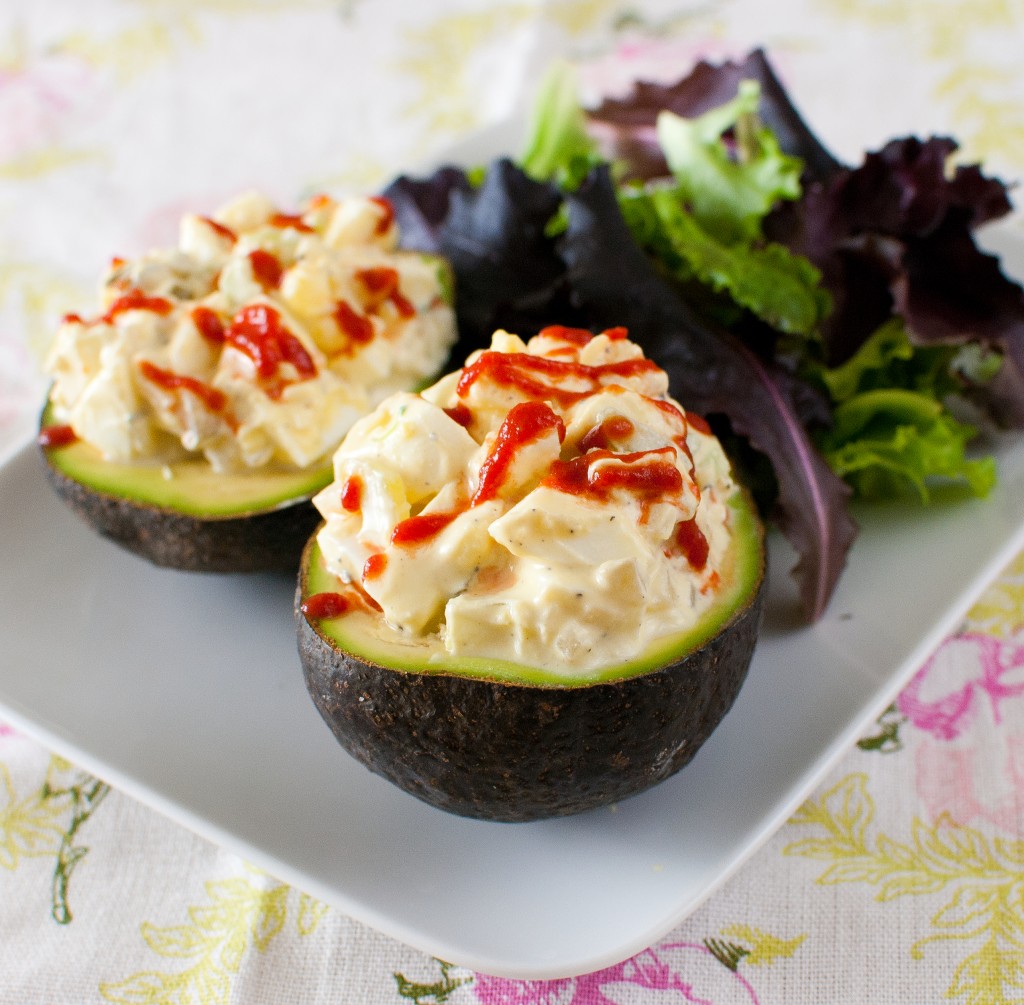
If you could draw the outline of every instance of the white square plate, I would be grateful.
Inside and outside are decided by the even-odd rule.
[[[1000,482],[989,498],[927,509],[893,506],[858,509],[862,531],[826,617],[811,627],[797,623],[788,548],[774,535],[766,621],[747,683],[733,709],[690,766],[661,786],[612,808],[562,820],[513,825],[469,821],[430,808],[367,772],[337,745],[305,692],[292,619],[293,583],[286,577],[203,576],[156,569],[104,541],[76,519],[49,490],[36,449],[30,444],[0,469],[0,715],[54,750],[171,818],[362,921],[435,956],[490,974],[536,979],[588,972],[624,959],[666,934],[741,865],[788,817],[832,764],[870,725],[988,583],[1024,544],[1024,437],[996,443]]]

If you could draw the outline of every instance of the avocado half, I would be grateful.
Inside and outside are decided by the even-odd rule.
[[[157,565],[189,571],[225,573],[296,570],[304,544],[321,519],[310,499],[331,480],[331,462],[305,471],[257,471],[234,474],[214,472],[204,460],[190,460],[168,465],[115,463],[105,460],[96,448],[77,439],[64,445],[41,446],[48,481],[65,503],[100,534]],[[41,432],[52,425],[49,406],[42,412]]]
[[[360,612],[313,620],[301,610],[309,597],[338,590],[338,581],[325,567],[314,536],[303,552],[295,603],[299,650],[307,687],[316,707],[343,747],[364,765],[425,802],[455,814],[495,821],[517,822],[578,813],[615,802],[641,792],[671,776],[689,762],[732,705],[747,674],[760,624],[765,578],[764,530],[748,493],[739,489],[730,501],[734,544],[716,602],[694,629],[661,641],[637,658],[570,684],[543,670],[479,658],[428,660],[381,640],[373,633],[376,616]]]

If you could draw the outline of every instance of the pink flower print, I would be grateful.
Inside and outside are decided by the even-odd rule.
[[[4,722],[0,721],[0,739],[13,738],[19,735],[15,729]]]
[[[59,141],[64,130],[73,123],[94,89],[94,74],[84,62],[76,58],[58,54],[46,54],[9,67],[0,67],[0,138],[0,162],[7,161],[27,152]]]
[[[897,700],[898,709],[913,725],[927,734],[915,751],[917,793],[932,820],[945,814],[964,826],[981,821],[1016,835],[1024,819],[1024,807],[1018,794],[1024,789],[1024,736],[1007,727],[1016,718],[1007,714],[1007,703],[1024,695],[1024,646],[984,634],[967,633],[947,641],[923,666]]]
[[[744,976],[725,967],[705,945],[679,942],[660,945],[619,964],[581,977],[551,981],[518,981],[477,975],[473,988],[480,1005],[759,1005],[755,991]]]
[[[472,987],[479,1002],[489,1005],[570,1005],[574,1001],[575,989],[575,979],[570,978],[547,981],[519,980],[500,978],[477,974]]]
[[[582,64],[579,69],[581,91],[588,102],[604,96],[623,97],[631,91],[634,83],[638,80],[667,84],[674,83],[691,70],[696,63],[703,59],[718,63],[728,59],[742,59],[746,54],[745,48],[727,44],[720,39],[690,36],[675,38],[661,38],[637,32],[630,32],[619,39],[615,47],[597,59]]]
[[[996,726],[1002,722],[1002,703],[1024,693],[1024,646],[1014,645],[987,635],[968,633],[946,641],[915,675],[896,701],[898,709],[915,726],[941,740],[952,740],[966,732],[986,700]]]
[[[934,820],[945,814],[965,827],[983,821],[1013,835],[1019,835],[1024,818],[1024,809],[1019,794],[1024,788],[1024,737],[1013,735],[1003,738],[1002,751],[993,758],[993,750],[958,746],[945,742],[924,741],[916,752],[916,785],[919,796],[930,818]]]

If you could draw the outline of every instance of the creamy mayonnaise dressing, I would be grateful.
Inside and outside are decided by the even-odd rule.
[[[267,197],[249,192],[208,217],[189,215],[182,218],[178,248],[151,252],[132,262],[115,259],[102,285],[100,315],[87,320],[73,314],[64,319],[48,358],[54,417],[112,461],[172,460],[201,455],[217,470],[244,470],[269,465],[304,468],[327,458],[353,423],[395,390],[416,386],[437,372],[455,338],[454,317],[440,260],[397,251],[398,230],[391,207],[383,198],[314,196],[296,216],[280,213]]]
[[[494,334],[490,349],[470,355],[465,367],[418,394],[396,393],[355,424],[334,456],[334,482],[313,499],[326,521],[317,539],[328,570],[382,610],[384,634],[394,640],[421,640],[452,655],[506,660],[570,676],[636,658],[655,640],[688,630],[714,602],[731,543],[729,499],[735,489],[728,460],[705,424],[668,397],[668,377],[616,328],[597,335],[553,326],[526,342],[502,330]]]

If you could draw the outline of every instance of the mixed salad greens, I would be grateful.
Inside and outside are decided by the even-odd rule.
[[[800,554],[795,570],[805,615],[813,621],[825,610],[856,534],[849,499],[987,493],[996,477],[994,461],[965,451],[981,426],[1024,425],[1024,293],[974,241],[976,228],[1011,211],[1006,185],[973,166],[951,166],[957,144],[946,137],[894,139],[855,167],[842,164],[812,135],[759,49],[740,62],[702,63],[675,85],[637,84],[630,96],[586,111],[579,103],[575,78],[567,65],[554,68],[542,90],[525,154],[481,167],[446,166],[427,178],[400,177],[387,189],[408,246],[446,255],[455,270],[461,355],[486,344],[495,327],[527,332],[556,321],[597,330],[621,324],[670,375],[672,395],[708,418],[730,446],[757,497]]]

